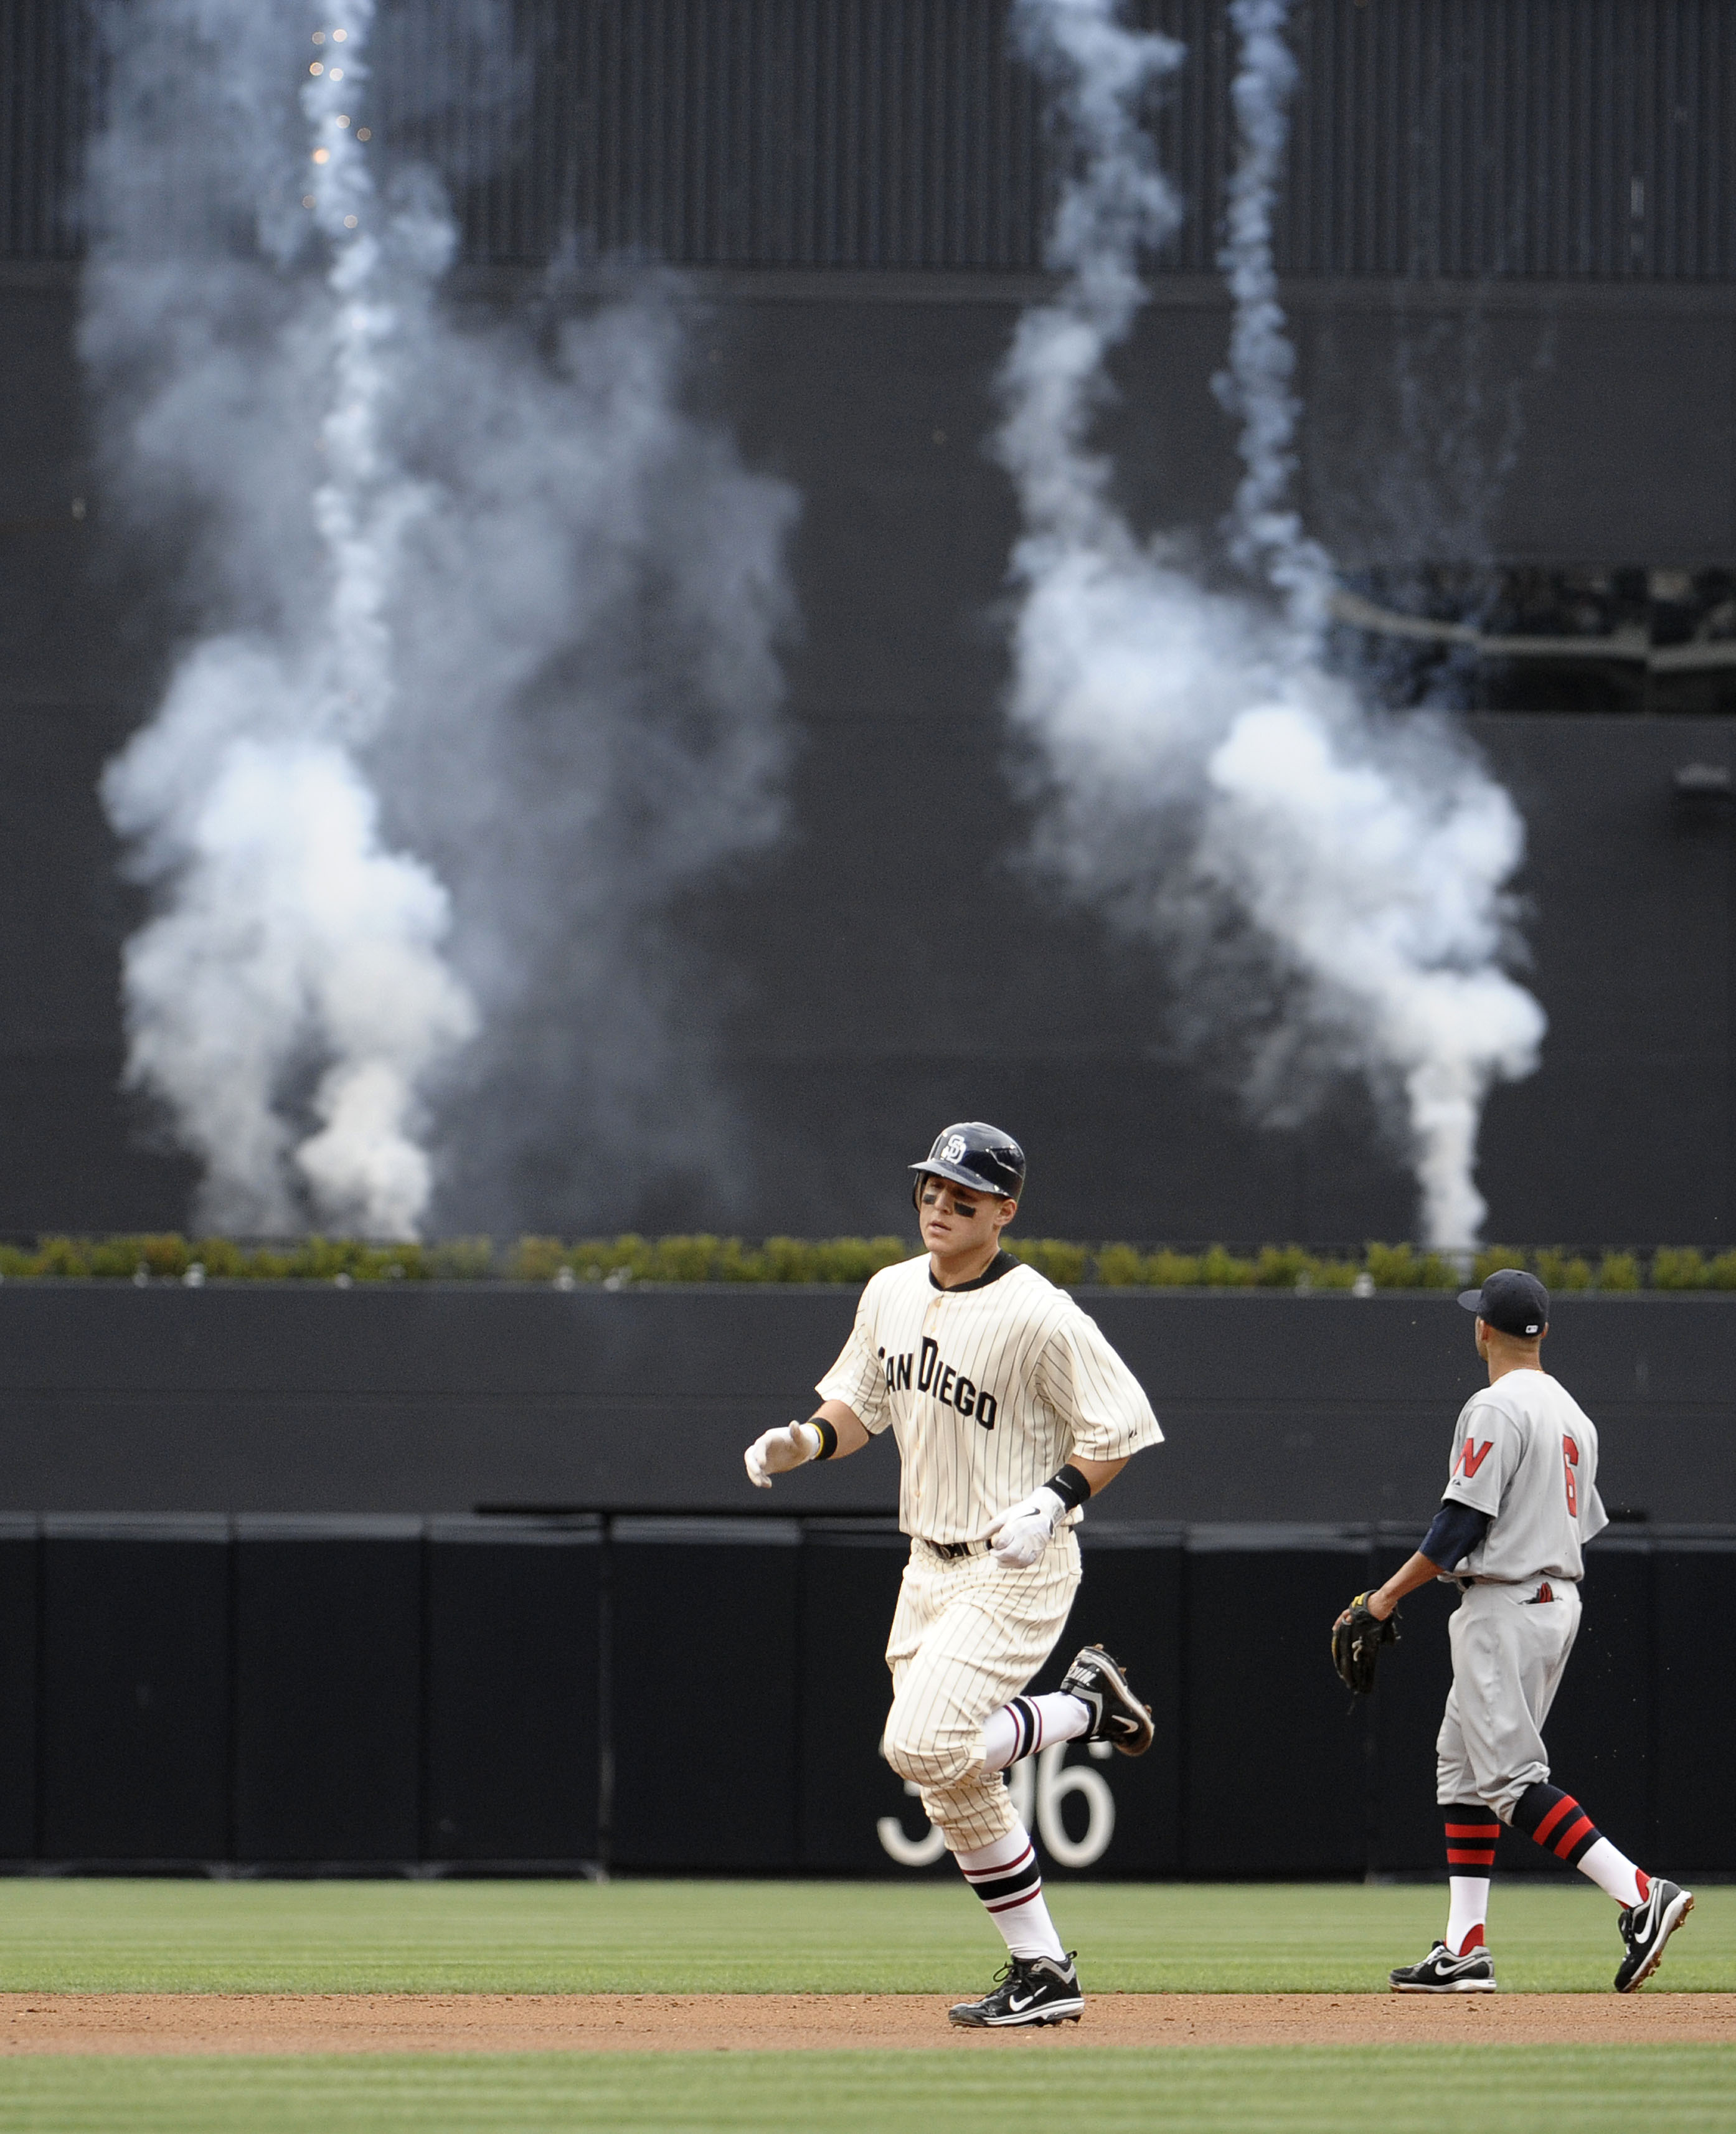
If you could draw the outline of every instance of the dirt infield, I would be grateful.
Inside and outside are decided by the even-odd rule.
[[[1081,2045],[1155,2046],[1461,2042],[1736,2043],[1736,1994],[1424,1996],[1295,1995],[1105,1995],[1089,2001],[1084,2021],[1052,2030],[973,2034],[948,2024],[945,2000],[923,1996],[643,1995],[639,1996],[112,1994],[0,1994],[0,2054],[288,2054],[353,2052],[665,2050],[673,2052],[810,2049],[1042,2049]]]

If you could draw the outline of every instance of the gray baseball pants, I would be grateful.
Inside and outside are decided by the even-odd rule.
[[[1483,1581],[1469,1586],[1449,1625],[1454,1678],[1437,1742],[1437,1799],[1443,1805],[1481,1800],[1507,1823],[1517,1803],[1530,1785],[1549,1779],[1550,1765],[1541,1731],[1559,1687],[1578,1632],[1581,1610],[1577,1586],[1567,1581],[1531,1581],[1518,1586]],[[1550,1591],[1552,1599],[1537,1600],[1539,1590]]]

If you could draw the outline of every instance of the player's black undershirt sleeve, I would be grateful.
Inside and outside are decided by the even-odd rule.
[[[1483,1541],[1492,1515],[1450,1499],[1443,1501],[1420,1547],[1420,1552],[1430,1561],[1449,1571]]]

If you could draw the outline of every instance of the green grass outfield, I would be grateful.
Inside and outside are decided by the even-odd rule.
[[[956,1883],[325,1881],[255,1882],[19,1879],[0,1881],[0,1990],[277,1992],[962,1992],[986,1987],[1002,1954],[991,1924]],[[1385,1991],[1387,1969],[1421,1955],[1444,1925],[1444,1889],[1424,1886],[1054,1884],[1049,1895],[1063,1940],[1078,1949],[1087,1992]],[[1489,1932],[1503,1989],[1608,1992],[1620,1953],[1613,1905],[1587,1885],[1518,1884],[1496,1887]],[[1705,1889],[1650,1991],[1736,1991],[1736,1888]]]
[[[1005,2040],[967,2052],[557,2055],[228,2060],[26,2060],[0,2064],[0,2134],[338,2134],[340,2129],[417,2129],[417,2134],[470,2134],[470,2130],[785,2130],[841,2134],[925,2125],[937,2134],[1004,2134],[1020,2127],[1122,2134],[1156,2127],[1232,2134],[1415,2134],[1463,2127],[1483,2134],[1724,2134],[1736,2120],[1736,2051],[1695,2047],[1418,2047],[1044,2050]]]
[[[1402,2134],[1468,2123],[1481,2134],[1678,2134],[1736,2127],[1736,2048],[1543,2045],[1195,2048],[1158,2052],[1003,2039],[952,2051],[15,2059],[0,2061],[0,2134],[355,2134],[398,2128],[437,2134],[484,2130],[793,2130],[825,2134],[928,2124],[949,2134],[1033,2126],[1111,2133],[1156,2127],[1199,2134]],[[949,1884],[281,1882],[0,1881],[0,1989],[33,1991],[976,1991],[999,1963],[999,1939],[962,1890]],[[1090,1991],[1382,1991],[1389,1964],[1419,1954],[1439,1929],[1443,1892],[1421,1887],[1055,1885],[1050,1895]],[[1612,1906],[1588,1888],[1526,1885],[1497,1887],[1492,1924],[1502,1982],[1510,1990],[1608,1991],[1618,1952]],[[1652,1990],[1736,1990],[1736,1890],[1707,1890]]]

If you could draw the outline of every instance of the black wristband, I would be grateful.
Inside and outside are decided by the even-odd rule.
[[[1091,1485],[1083,1474],[1076,1467],[1069,1464],[1064,1466],[1044,1485],[1061,1498],[1068,1510],[1075,1509],[1084,1504],[1092,1494]]]
[[[821,1441],[820,1448],[815,1456],[817,1460],[826,1460],[832,1457],[837,1451],[838,1440],[835,1427],[823,1417],[817,1415],[809,1419],[808,1427],[818,1432]]]

